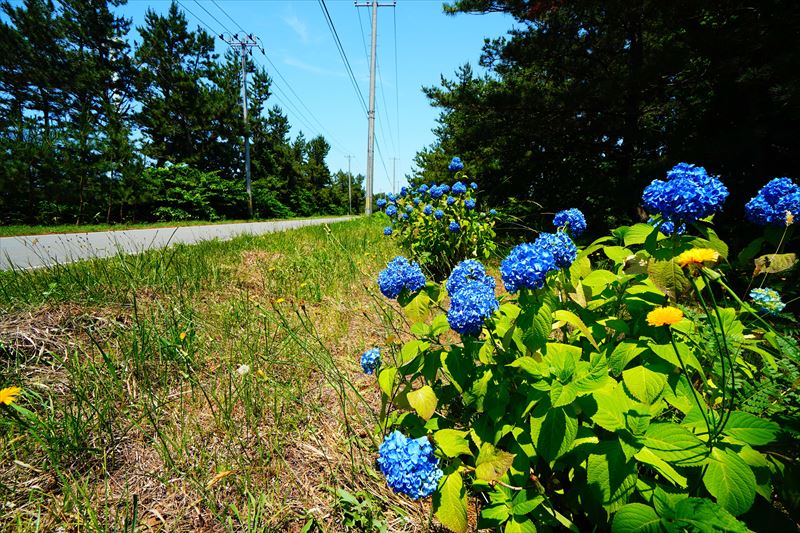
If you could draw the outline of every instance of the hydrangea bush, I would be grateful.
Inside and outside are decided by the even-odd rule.
[[[474,182],[466,183],[470,180],[463,171],[463,163],[456,156],[448,167],[453,174],[453,184],[422,184],[415,188],[403,187],[399,195],[381,207],[390,220],[391,226],[383,233],[396,239],[403,250],[438,279],[443,279],[458,261],[468,258],[488,258],[496,251],[494,225],[497,214],[495,210],[485,212],[478,198],[478,185]]]
[[[645,191],[643,203],[658,210],[659,221],[686,226],[681,234],[664,235],[664,224],[638,224],[621,228],[579,250],[569,235],[583,231],[583,217],[569,209],[555,218],[556,230],[514,247],[501,262],[499,284],[480,261],[469,259],[456,264],[442,285],[404,274],[414,264],[398,257],[386,269],[403,273],[379,276],[380,291],[401,303],[409,328],[405,343],[388,345],[376,380],[383,397],[381,432],[386,436],[377,462],[391,489],[415,499],[431,495],[436,518],[455,532],[468,531],[468,498],[472,498],[478,514],[476,527],[513,531],[559,530],[668,531],[748,531],[748,524],[741,521],[759,498],[768,505],[790,459],[772,447],[782,430],[763,406],[753,401],[780,354],[800,360],[797,342],[776,332],[771,321],[783,305],[776,291],[757,289],[743,299],[725,283],[728,248],[716,235],[708,217],[720,209],[728,192],[719,179],[708,176],[703,168],[681,163],[662,181],[656,180]]]

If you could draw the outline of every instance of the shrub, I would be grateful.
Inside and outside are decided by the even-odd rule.
[[[410,325],[411,340],[385,348],[376,381],[383,395],[381,431],[397,442],[431,443],[435,458],[425,455],[426,475],[442,471],[432,501],[439,522],[454,531],[467,531],[467,497],[474,496],[479,512],[478,527],[530,532],[542,527],[581,531],[596,528],[618,531],[695,530],[747,531],[740,518],[761,498],[768,504],[788,462],[787,455],[772,447],[782,430],[766,409],[753,408],[745,394],[775,382],[772,376],[780,367],[775,358],[786,357],[796,370],[800,358],[797,343],[775,331],[772,312],[782,311],[778,293],[757,291],[751,305],[726,284],[727,247],[714,232],[709,212],[721,208],[723,184],[692,165],[679,165],[680,172],[695,172],[678,188],[704,200],[664,210],[672,224],[687,224],[686,233],[666,235],[648,223],[623,227],[579,250],[566,232],[573,222],[511,250],[499,269],[506,292],[495,296],[495,282],[478,261],[459,263],[445,284],[392,285]],[[445,254],[449,241],[446,231],[427,230],[431,217],[417,214],[410,227],[442,242],[426,242],[427,248]],[[393,478],[388,481],[395,490],[420,498],[427,491],[400,489]],[[401,214],[409,203],[397,203]]]

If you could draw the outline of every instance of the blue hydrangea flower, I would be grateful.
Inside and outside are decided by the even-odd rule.
[[[428,190],[428,186],[425,184],[421,184],[417,190],[417,192],[424,195]]]
[[[434,217],[438,220],[440,220],[443,218],[444,214],[444,213],[441,209],[437,209],[434,213]]]
[[[675,222],[685,222],[690,223],[710,215],[720,210],[729,193],[726,187],[718,178],[708,175],[704,168],[685,163],[680,163],[667,173],[667,181],[654,180],[646,188],[643,195],[643,200],[646,208],[651,211],[662,215],[665,219]]]
[[[462,182],[458,181],[453,185],[451,190],[454,195],[460,195],[466,193],[466,187]]]
[[[385,213],[390,217],[395,216],[397,213],[397,207],[393,204],[391,204],[386,208]]]
[[[438,199],[442,197],[445,191],[439,186],[435,186],[429,189],[430,194],[433,199]]]
[[[406,205],[405,209],[406,213],[411,213],[413,211],[413,207],[410,205]]]
[[[373,348],[364,352],[361,356],[360,363],[365,374],[370,375],[379,368],[381,363],[380,352],[379,348]]]
[[[751,290],[750,294],[751,298],[761,312],[772,315],[777,315],[784,309],[785,305],[782,301],[779,293],[773,289],[767,288],[759,288]]]
[[[448,166],[448,170],[451,172],[456,172],[462,170],[463,170],[464,166],[462,162],[459,157],[453,157],[451,161]]]
[[[657,226],[660,232],[667,236],[672,235],[676,231],[674,222],[667,220],[662,219],[660,222],[652,217],[650,217],[646,223],[650,225]],[[683,235],[686,230],[686,225],[681,223],[677,230],[677,235]]]
[[[392,227],[387,226],[387,227],[384,228],[383,232],[385,236],[387,236],[392,235],[393,231]]]
[[[448,322],[452,329],[461,335],[478,335],[485,321],[500,307],[492,288],[478,281],[467,281],[462,287],[451,296],[451,302],[447,314]]]
[[[567,268],[575,261],[577,254],[577,247],[567,234],[558,230],[555,234],[549,233],[541,233],[534,244],[549,249],[555,259],[555,263],[558,268]]]
[[[586,228],[586,221],[582,212],[576,208],[570,208],[570,209],[559,211],[555,216],[553,220],[553,225],[558,228],[566,228],[570,234],[576,237],[582,234]]]
[[[406,186],[402,186],[400,190],[400,196],[403,197],[407,196],[408,192],[408,188]]]
[[[414,206],[419,205],[420,202],[421,204],[421,198],[417,197],[416,196],[413,200]]]
[[[747,219],[759,225],[769,225],[782,226],[789,225],[791,218],[787,217],[787,213],[791,213],[792,217],[800,215],[800,187],[788,178],[784,177],[774,179],[769,182],[759,191],[758,195],[750,200],[745,207]]]
[[[538,289],[543,287],[548,272],[556,269],[555,257],[549,248],[537,240],[535,243],[524,243],[515,247],[503,261],[500,268],[502,280],[507,291],[514,294],[521,288]]]
[[[377,200],[376,204],[379,209],[383,209],[386,205],[387,203],[386,199],[381,198]]]
[[[469,185],[472,190],[476,191],[478,190],[478,186],[476,182],[471,182],[470,185]]]
[[[425,215],[431,215],[433,212],[433,207],[429,204],[428,204],[424,207],[423,211]]]
[[[483,264],[476,260],[469,259],[459,262],[452,271],[446,282],[446,289],[449,296],[451,297],[469,282],[478,282],[494,290],[496,283],[493,277],[487,275],[486,270]]]
[[[395,202],[397,198],[395,194],[391,193],[390,192],[387,196],[389,201],[391,202]]]
[[[465,207],[469,210],[470,210],[474,209],[476,205],[476,201],[471,198],[469,198],[465,200]]]
[[[382,473],[386,478],[388,486],[398,493],[404,494],[416,500],[430,496],[436,490],[443,473],[438,467],[439,459],[435,457],[433,448],[427,438],[410,439],[397,430],[386,436],[379,448],[378,464]]]
[[[450,186],[446,184],[440,184],[439,187],[443,193],[444,194],[446,194],[450,192]]]
[[[409,220],[409,215],[407,213],[403,213],[401,216],[402,220]]]
[[[491,216],[495,216],[497,213],[496,209],[490,209],[489,213]]]
[[[453,233],[456,233],[460,231],[460,226],[455,220],[451,220],[448,227],[449,231]]]
[[[409,262],[404,256],[397,256],[387,264],[387,268],[380,273],[378,277],[378,283],[382,294],[388,298],[396,299],[403,289],[407,289],[411,292],[415,292],[422,289],[426,283],[426,279],[419,265],[415,262]]]
[[[453,205],[456,201],[456,199],[452,196],[448,196],[446,202],[448,206],[449,206]]]

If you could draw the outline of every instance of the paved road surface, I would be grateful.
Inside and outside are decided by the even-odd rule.
[[[66,263],[83,259],[112,256],[120,252],[132,254],[177,243],[191,244],[216,238],[226,240],[242,234],[261,234],[298,228],[304,226],[344,221],[352,217],[330,217],[324,218],[248,223],[226,224],[96,232],[9,237],[0,238],[0,270],[7,270],[11,268],[34,268]]]

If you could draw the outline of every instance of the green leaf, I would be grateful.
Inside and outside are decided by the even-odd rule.
[[[512,465],[515,455],[496,448],[490,443],[484,442],[481,446],[478,457],[476,461],[476,478],[486,481],[497,481],[505,474]]]
[[[567,385],[563,385],[557,381],[553,381],[550,392],[550,399],[553,407],[562,407],[570,404],[577,398],[577,390],[573,382]]]
[[[391,398],[392,396],[395,378],[397,373],[397,368],[393,367],[386,367],[379,371],[378,380],[380,389],[387,397]]]
[[[531,436],[539,454],[547,461],[554,461],[571,449],[574,440],[577,434],[578,426],[577,418],[568,413],[564,407],[548,409],[540,425],[532,418],[531,422],[532,430]]]
[[[460,473],[456,471],[443,477],[437,490],[434,494],[433,503],[435,514],[437,518],[443,525],[456,533],[465,533],[467,530],[467,504],[466,491],[464,487],[463,480]]]
[[[706,461],[708,451],[704,443],[686,428],[673,423],[653,423],[648,428],[642,443],[661,459],[679,466],[699,466]]]
[[[772,274],[786,271],[794,267],[798,261],[796,253],[785,253],[783,254],[769,254],[759,257],[754,260],[755,268],[753,275],[756,276],[763,273]]]
[[[592,395],[597,405],[597,412],[590,417],[596,424],[607,430],[612,432],[626,428],[626,422],[625,413],[634,408],[636,404],[626,393],[621,383],[617,385],[610,391],[606,390],[596,391]]]
[[[661,519],[652,507],[639,503],[631,503],[623,506],[618,510],[614,517],[612,525],[612,533],[659,533],[665,530],[661,523]]]
[[[529,519],[517,516],[514,516],[506,525],[504,529],[504,533],[536,533],[537,529],[533,521]]]
[[[724,430],[725,434],[752,446],[765,445],[775,440],[777,434],[780,429],[779,425],[774,422],[760,418],[748,413],[737,411],[731,413]]]
[[[520,369],[538,379],[542,379],[547,370],[544,364],[529,356],[524,356],[516,359],[507,366]]]
[[[682,358],[684,365],[695,369],[701,376],[705,376],[704,369],[690,348],[684,342],[676,342],[679,358],[671,344],[662,344],[650,343],[648,346],[653,353],[660,358],[679,368],[681,367],[680,361]],[[690,375],[692,373],[686,372]]]
[[[626,259],[634,253],[630,249],[620,246],[605,246],[602,250],[608,258],[612,260],[616,264],[624,264]]]
[[[649,277],[658,289],[668,295],[671,299],[675,299],[679,295],[688,292],[691,288],[690,282],[679,265],[672,260],[659,261],[653,260],[648,266],[648,273]]]
[[[558,343],[546,343],[546,354],[544,360],[549,363],[554,375],[563,382],[567,382],[574,373],[577,363],[581,357],[582,351],[580,347]]]
[[[441,355],[442,369],[458,392],[462,393],[469,387],[470,381],[469,377],[470,371],[475,365],[474,361],[467,357],[462,348],[455,347],[448,351],[443,351]]]
[[[627,228],[623,239],[625,246],[639,245],[644,244],[648,237],[657,231],[655,227],[644,223],[639,223]]]
[[[412,361],[422,352],[429,348],[430,344],[426,342],[414,339],[406,343],[402,348],[400,354],[400,366],[405,365]]]
[[[552,329],[552,309],[555,303],[554,295],[548,291],[542,295],[531,296],[529,304],[525,306],[523,310],[517,318],[517,325],[521,330],[524,346],[532,352],[539,350],[545,345]]]
[[[530,513],[544,501],[544,497],[531,489],[526,489],[517,492],[512,501],[511,506],[511,510],[514,515],[522,517]]]
[[[671,483],[681,488],[687,488],[687,479],[676,471],[672,466],[667,463],[646,447],[638,451],[634,456],[639,462],[648,464],[652,467]]]
[[[661,373],[651,370],[645,366],[639,365],[624,371],[622,375],[624,384],[634,397],[647,404],[652,404],[659,397],[665,386],[667,381],[667,376]]]
[[[748,511],[754,502],[756,480],[752,470],[743,459],[730,449],[722,450],[718,448],[713,448],[703,480],[705,487],[716,499],[719,504],[732,514],[736,516]]]
[[[438,336],[442,334],[450,329],[449,323],[445,314],[437,314],[433,319],[431,323],[431,335]]]
[[[590,288],[593,294],[597,294],[606,289],[608,285],[615,283],[619,279],[617,275],[610,271],[601,269],[593,271],[581,281],[584,286]]]
[[[437,406],[438,402],[437,396],[431,387],[426,385],[421,388],[408,393],[407,398],[409,403],[415,410],[419,416],[426,420],[430,419],[433,415]]]
[[[436,444],[447,457],[457,457],[460,455],[471,455],[471,450],[467,438],[468,432],[451,429],[443,429],[434,433],[433,437]]]
[[[588,493],[586,501],[599,502],[609,514],[623,507],[635,489],[637,477],[636,461],[627,461],[618,440],[601,442],[587,460],[587,489]]]
[[[480,514],[481,521],[486,523],[479,524],[479,527],[489,527],[498,526],[510,518],[510,510],[507,504],[503,503],[500,504],[488,506],[482,508]]]
[[[739,521],[722,507],[705,498],[687,498],[677,503],[671,517],[677,527],[691,531],[714,532],[746,533],[750,531],[745,524]]]
[[[557,320],[565,322],[573,326],[583,334],[596,350],[601,351],[598,345],[587,326],[585,324],[577,315],[567,310],[558,310],[553,313],[553,317]]]
[[[421,291],[414,296],[408,299],[398,298],[398,302],[402,305],[405,313],[411,321],[416,322],[423,321],[429,313],[434,303],[426,291]]]
[[[614,375],[619,376],[627,365],[648,348],[641,341],[631,340],[625,340],[616,345],[609,358],[609,367]]]

